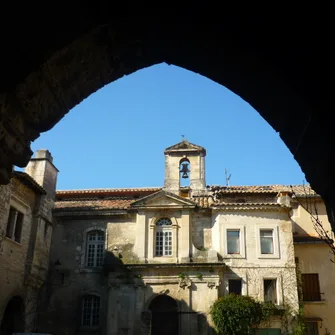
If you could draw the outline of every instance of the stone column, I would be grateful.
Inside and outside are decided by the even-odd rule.
[[[135,246],[134,251],[138,256],[139,260],[144,263],[147,257],[146,252],[147,231],[146,224],[146,217],[144,212],[140,211],[136,216],[136,242]]]
[[[148,252],[148,261],[152,260],[154,256],[154,242],[155,236],[154,238],[155,230],[155,224],[152,222],[150,222],[148,232]]]
[[[179,231],[179,254],[178,252],[180,264],[181,263],[190,262],[190,220],[189,211],[187,210],[182,210],[181,221],[181,228]]]

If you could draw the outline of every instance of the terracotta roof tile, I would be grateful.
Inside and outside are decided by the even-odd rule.
[[[59,190],[56,192],[56,196],[59,197],[67,196],[72,195],[96,195],[100,194],[109,195],[107,194],[129,193],[144,192],[142,193],[152,192],[156,192],[162,189],[161,187],[149,187],[145,188],[115,188],[101,189],[97,189],[67,190]]]
[[[83,199],[71,201],[57,201],[55,204],[55,211],[62,211],[67,210],[71,211],[92,210],[98,210],[119,209],[125,209],[129,208],[131,203],[135,201],[134,199],[130,199],[128,198],[124,199],[120,198],[115,198],[113,199]]]
[[[229,210],[235,211],[236,210],[264,210],[268,209],[273,210],[290,209],[286,206],[281,204],[275,203],[216,203],[211,206],[211,207],[216,209]]]
[[[132,203],[142,198],[159,191],[163,189],[159,187],[150,187],[146,188],[129,188],[107,189],[66,190],[57,191],[55,206],[55,211],[97,210],[120,209],[128,209]],[[243,193],[247,194],[276,194],[281,191],[290,192],[294,192],[298,196],[311,195],[315,196],[317,194],[307,185],[296,185],[292,186],[282,185],[267,185],[245,186],[215,186],[208,186],[208,190],[210,194],[194,196],[190,199],[200,207],[205,208],[222,208],[237,210],[253,210],[263,208],[281,208],[286,207],[276,203],[226,203],[220,200],[220,195],[231,194],[239,194]]]
[[[195,202],[199,207],[206,208],[210,208],[214,201],[212,196],[195,196],[197,197],[192,197],[191,200]]]
[[[268,193],[289,192],[293,192],[297,195],[301,196],[306,195],[316,195],[309,185],[265,185],[243,186],[228,186],[212,185],[214,186],[209,186],[209,190],[216,194],[227,194],[250,193]]]

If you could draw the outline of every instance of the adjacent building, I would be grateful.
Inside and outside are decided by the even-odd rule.
[[[53,164],[53,159],[49,151],[41,149],[29,163],[24,172],[16,171],[9,185],[0,185],[0,334],[10,334],[17,332],[29,331],[36,328],[36,311],[41,287],[47,278],[49,263],[49,253],[53,228],[52,223],[52,213],[56,191],[57,169]]]

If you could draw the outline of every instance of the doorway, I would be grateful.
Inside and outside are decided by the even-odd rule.
[[[179,335],[179,326],[178,307],[177,303],[174,299],[169,296],[165,295],[159,295],[151,301],[149,308],[152,314],[151,325],[151,335]]]
[[[11,335],[16,332],[24,332],[24,303],[21,297],[16,296],[16,297],[11,298],[6,307],[1,324],[0,329],[0,335]]]

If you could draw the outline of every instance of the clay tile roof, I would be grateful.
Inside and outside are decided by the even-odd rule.
[[[318,195],[313,191],[309,185],[266,185],[244,186],[227,186],[213,185],[208,187],[210,191],[211,191],[215,194],[227,194],[250,193],[267,193],[290,192],[294,192],[298,196],[305,196],[303,195],[312,196]]]
[[[199,207],[206,208],[210,208],[214,202],[213,197],[211,196],[195,196],[197,197],[192,197],[191,200],[195,202]]]
[[[65,190],[57,190],[56,195],[57,198],[63,198],[69,196],[73,196],[100,195],[106,195],[125,194],[146,193],[150,194],[151,193],[156,192],[162,189],[161,187],[148,187],[146,188],[117,188],[99,189]]]
[[[83,199],[71,201],[57,201],[55,204],[55,211],[61,211],[66,210],[71,211],[96,210],[119,209],[125,209],[129,208],[134,199],[129,199],[115,198],[113,199]]]
[[[218,203],[211,206],[213,208],[232,211],[249,210],[265,210],[267,209],[272,210],[276,210],[289,209],[289,207],[281,204],[275,203]]]
[[[55,212],[72,211],[103,210],[124,209],[128,209],[133,202],[143,197],[161,190],[161,188],[155,187],[150,188],[129,188],[107,189],[94,189],[57,191],[56,193]]]

